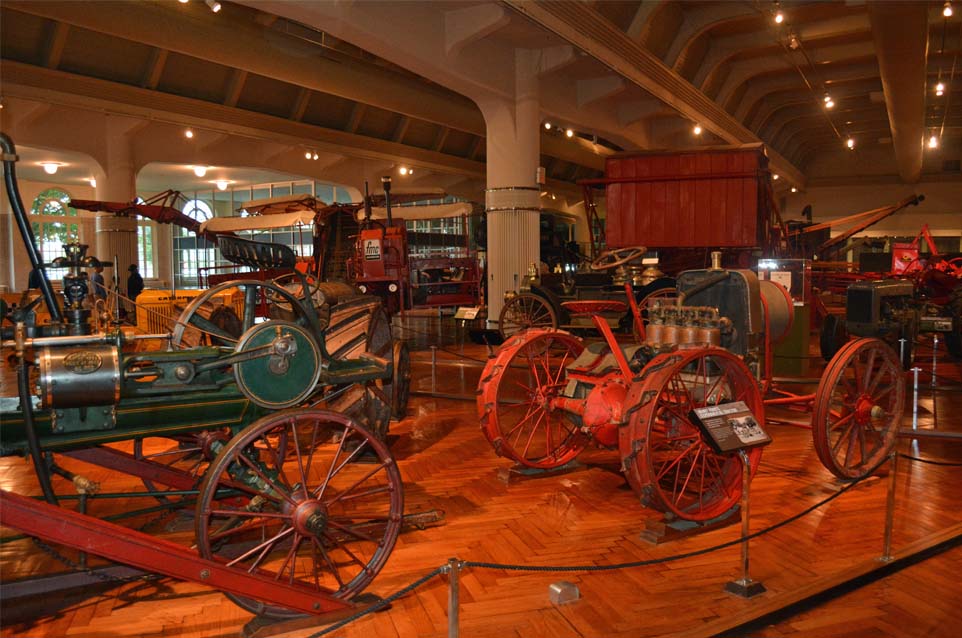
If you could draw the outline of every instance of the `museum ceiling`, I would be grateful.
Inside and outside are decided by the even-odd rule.
[[[494,66],[506,50],[539,49],[547,61],[539,78],[543,119],[555,126],[542,132],[542,161],[551,183],[568,184],[601,174],[605,156],[615,151],[765,142],[784,186],[804,184],[821,158],[851,153],[845,143],[851,137],[858,157],[852,171],[876,162],[879,174],[900,175],[903,181],[959,178],[962,101],[962,18],[944,18],[941,2],[914,3],[900,13],[861,2],[539,2],[522,1],[393,3],[405,12],[396,18],[385,3],[226,2],[216,14],[200,1],[170,2],[4,2],[1,9],[3,99],[27,97],[75,107],[107,100],[126,113],[154,107],[153,121],[175,125],[200,117],[278,134],[291,143],[350,152],[364,148],[477,179],[483,173],[485,124],[480,108],[438,69],[478,69],[479,81],[497,89]],[[448,59],[423,60],[405,20],[447,26]],[[936,137],[938,152],[919,148],[918,140]],[[364,49],[351,41],[361,32],[369,34]],[[389,46],[376,30],[398,35]]]

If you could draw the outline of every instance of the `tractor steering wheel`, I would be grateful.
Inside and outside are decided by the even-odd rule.
[[[632,246],[622,248],[604,251],[590,264],[590,269],[594,271],[612,269],[632,261],[644,255],[647,251],[646,246]]]

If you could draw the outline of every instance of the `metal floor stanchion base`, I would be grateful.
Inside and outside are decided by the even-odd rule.
[[[746,579],[740,579],[726,583],[725,588],[726,592],[745,598],[751,598],[767,591],[764,585],[759,581],[750,578]]]

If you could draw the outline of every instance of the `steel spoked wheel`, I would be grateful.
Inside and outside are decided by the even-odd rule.
[[[342,599],[351,599],[367,586],[386,563],[397,539],[403,514],[403,493],[399,470],[387,447],[349,417],[319,409],[279,412],[254,422],[233,439],[215,459],[202,485],[195,530],[200,554],[238,568],[301,586]],[[297,616],[289,610],[228,594],[237,604],[251,612],[277,618]],[[245,504],[218,502],[217,493],[226,490],[244,495]]]
[[[579,429],[580,424],[573,414],[554,407],[553,401],[565,388],[567,381],[565,368],[575,360],[584,349],[583,343],[571,334],[560,331],[531,330],[516,336],[502,346],[495,358],[490,360],[482,373],[478,399],[479,415],[483,432],[498,454],[528,467],[544,469],[558,467],[575,458],[587,446],[588,438]]]
[[[816,391],[812,428],[816,452],[822,464],[838,478],[848,480],[861,479],[889,454],[896,442],[904,404],[905,380],[898,356],[885,342],[872,338],[864,338],[850,342],[841,348],[826,368]]]
[[[261,320],[271,318],[288,320],[316,334],[321,332],[315,313],[308,311],[293,292],[269,282],[254,280],[239,280],[225,283],[210,289],[195,298],[184,309],[173,328],[171,341],[173,348],[185,348],[200,345],[217,345],[235,347],[241,335]],[[214,321],[215,313],[229,310],[233,318],[227,325]]]
[[[633,384],[628,395],[627,406],[642,406],[631,415],[628,427],[620,430],[619,445],[623,467],[630,484],[646,506],[686,520],[705,521],[725,513],[738,503],[742,490],[742,462],[736,454],[720,455],[715,453],[689,415],[694,408],[744,401],[758,423],[764,423],[764,407],[756,381],[740,358],[718,347],[661,355],[648,364],[649,373],[643,379]],[[761,457],[761,448],[753,448],[748,452],[753,476]]]
[[[531,329],[557,329],[559,324],[556,312],[546,300],[540,296],[528,293],[521,293],[507,300],[504,305],[499,316],[499,331],[505,340],[514,334]]]

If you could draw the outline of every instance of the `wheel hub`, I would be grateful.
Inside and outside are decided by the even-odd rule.
[[[326,529],[328,521],[328,513],[326,508],[319,500],[310,498],[302,500],[294,507],[292,517],[293,526],[299,534],[319,538]]]
[[[867,395],[862,395],[857,400],[855,404],[855,418],[858,423],[863,424],[867,423],[873,419],[881,416],[882,409]]]

